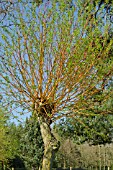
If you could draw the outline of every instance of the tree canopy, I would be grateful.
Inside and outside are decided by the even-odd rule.
[[[10,114],[7,114],[5,110],[0,107],[0,161],[4,161],[7,162],[8,158],[13,158],[17,153],[18,144],[17,140],[18,141],[16,137],[15,139],[14,129],[15,125],[14,127],[13,124],[9,123],[9,118]],[[12,132],[14,133],[11,133]]]
[[[54,1],[43,4],[39,9],[34,2],[32,5],[28,4],[25,6],[18,5],[18,10],[14,12],[18,18],[17,20],[13,22],[14,26],[2,29],[2,39],[1,43],[2,47],[1,52],[0,72],[1,78],[1,86],[4,105],[8,101],[11,110],[21,107],[24,110],[32,111],[37,109],[47,117],[47,119],[55,120],[72,113],[73,107],[75,113],[85,110],[84,104],[98,91],[103,90],[105,83],[112,74],[112,66],[113,62],[112,58],[109,54],[109,52],[112,47],[112,38],[109,43],[107,43],[108,37],[108,30],[109,26],[108,24],[104,25],[102,29],[100,29],[101,24],[96,23],[96,19],[92,18],[93,26],[88,24],[89,20],[84,20],[85,15],[91,14],[88,12],[81,17],[77,16],[75,7],[69,9],[67,4],[62,1],[57,5]],[[91,28],[86,35],[86,30],[91,27]],[[66,23],[66,29],[64,28]],[[82,102],[82,108],[80,107]]]
[[[6,155],[6,150],[8,143],[7,139],[6,141],[6,136],[5,136],[7,131],[5,125],[6,127],[6,122],[7,118],[5,117],[2,109],[0,107],[0,159],[1,161],[6,159],[7,153]]]

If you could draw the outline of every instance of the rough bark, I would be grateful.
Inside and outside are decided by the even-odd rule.
[[[45,118],[40,117],[38,118],[39,122],[41,131],[42,139],[43,137],[44,147],[44,154],[42,164],[42,170],[51,170],[52,168],[54,156],[57,151],[59,148],[60,144],[54,136],[52,132],[51,131],[50,125],[48,124],[47,120],[43,119]]]

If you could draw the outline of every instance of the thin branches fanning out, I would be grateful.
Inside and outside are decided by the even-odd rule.
[[[2,39],[1,44],[2,46],[0,54],[0,69],[1,83],[0,81],[1,94],[3,95],[4,103],[11,102],[10,109],[13,107],[12,103],[16,103],[17,107],[22,107],[25,102],[25,109],[32,111],[36,110],[38,115],[47,117],[47,120],[54,120],[68,114],[68,116],[73,113],[74,115],[85,112],[88,100],[91,100],[94,94],[104,89],[107,79],[112,75],[113,67],[112,68],[113,62],[112,56],[110,52],[113,42],[111,39],[108,44],[108,26],[103,25],[103,28],[100,28],[99,24],[93,17],[90,21],[86,19],[83,23],[84,16],[79,18],[77,7],[69,8],[68,3],[66,4],[63,0],[60,3],[52,2],[43,3],[38,9],[35,3],[24,6],[18,6],[18,10],[16,12],[17,24],[16,20],[11,28],[3,28],[2,33]],[[90,16],[90,12],[86,14]]]

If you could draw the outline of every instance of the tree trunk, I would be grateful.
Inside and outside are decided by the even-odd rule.
[[[52,133],[51,130],[49,123],[42,117],[39,117],[38,119],[39,121],[41,133],[43,139],[44,145],[44,154],[42,164],[42,170],[51,170],[52,168],[53,161],[55,153],[56,153],[59,148],[60,144],[59,143]]]
[[[101,146],[99,144],[98,146],[99,158],[99,170],[101,170]]]

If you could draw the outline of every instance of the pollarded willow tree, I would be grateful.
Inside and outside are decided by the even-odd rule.
[[[52,168],[52,158],[59,147],[59,143],[52,133],[50,124],[63,117],[75,117],[79,114],[86,115],[90,115],[94,113],[86,109],[91,101],[92,103],[92,96],[99,91],[105,90],[104,86],[112,74],[112,70],[113,60],[110,52],[113,42],[110,38],[108,43],[108,35],[109,23],[101,22],[97,22],[97,18],[91,18],[91,14],[94,10],[93,5],[89,4],[89,10],[83,13],[81,3],[80,5],[79,0],[70,7],[70,1],[59,0],[57,1],[48,1],[41,4],[38,8],[36,3],[27,3],[23,7],[20,2],[14,12],[16,19],[11,21],[11,26],[1,29],[2,34],[1,39],[0,64],[0,73],[1,79],[0,83],[1,93],[3,98],[2,101],[5,106],[9,108],[10,112],[20,112],[24,114],[31,112],[36,116],[36,121],[39,121],[40,127],[45,149],[44,150],[44,154],[42,166],[42,170],[48,170]],[[88,101],[88,105],[85,105],[86,101]]]

